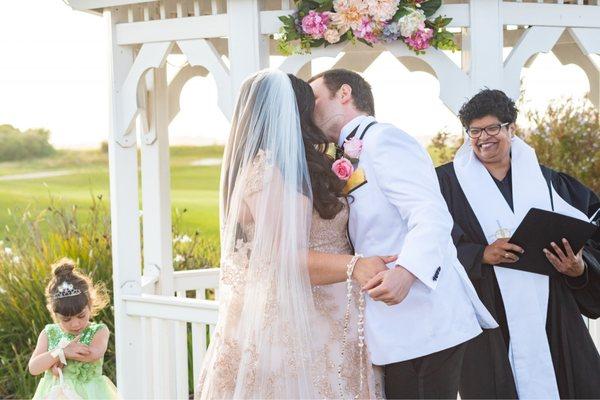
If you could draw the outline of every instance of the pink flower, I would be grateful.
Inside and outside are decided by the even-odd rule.
[[[405,41],[409,46],[415,50],[420,51],[424,50],[430,47],[430,42],[433,36],[433,30],[429,28],[420,29],[411,36],[405,39]]]
[[[342,157],[334,162],[332,166],[332,170],[340,180],[347,181],[350,177],[354,171],[354,167],[348,159]]]
[[[334,0],[333,5],[336,12],[331,15],[332,22],[336,25],[341,34],[344,33],[350,29],[357,30],[361,24],[362,17],[367,13],[367,6],[363,0]]]
[[[352,139],[348,140],[345,141],[344,147],[344,151],[347,156],[351,158],[357,159],[360,155],[362,150],[363,144],[362,140],[361,140],[357,137],[353,137]]]
[[[378,43],[378,34],[381,32],[377,25],[372,22],[367,16],[362,18],[360,26],[354,32],[355,36],[364,40],[370,43]]]
[[[329,20],[329,13],[327,12],[319,13],[312,10],[302,19],[302,30],[313,38],[316,39],[321,39],[326,31],[328,26]]]

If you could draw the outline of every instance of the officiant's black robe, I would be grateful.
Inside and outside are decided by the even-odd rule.
[[[452,163],[436,168],[442,192],[454,220],[453,238],[457,248],[459,259],[465,268],[482,301],[500,325],[499,329],[487,330],[468,344],[464,360],[460,389],[461,398],[518,398],[508,356],[509,335],[505,311],[500,290],[493,267],[482,263],[483,251],[487,243],[482,229],[458,181]],[[559,391],[561,398],[600,398],[600,357],[581,314],[594,319],[600,317],[600,242],[589,240],[584,249],[583,256],[587,266],[583,276],[576,278],[564,276],[550,279],[546,330]],[[543,174],[547,181],[551,181],[556,191],[564,200],[590,217],[600,206],[600,199],[592,191],[570,176],[541,166]],[[512,209],[512,186],[509,175],[502,181],[494,181]]]

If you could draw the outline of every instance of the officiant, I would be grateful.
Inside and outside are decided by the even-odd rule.
[[[460,259],[483,302],[500,325],[499,329],[487,330],[468,344],[464,360],[460,389],[460,398],[600,398],[600,357],[581,314],[592,319],[600,317],[600,247],[597,241],[589,240],[580,252],[575,253],[568,242],[548,243],[544,253],[559,274],[551,276],[497,266],[515,263],[528,250],[507,242],[511,234],[532,207],[556,212],[589,221],[600,207],[600,200],[594,192],[572,177],[539,164],[535,150],[515,135],[518,110],[513,101],[501,91],[485,89],[462,106],[459,116],[468,136],[452,162],[437,168],[441,189],[455,222],[453,236]]]

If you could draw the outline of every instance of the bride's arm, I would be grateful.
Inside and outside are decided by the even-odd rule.
[[[347,268],[348,264],[352,259],[353,255],[324,253],[313,251],[309,251],[308,258],[308,266],[311,284],[314,285],[326,285],[345,281],[347,277]],[[353,278],[362,286],[378,273],[387,270],[386,264],[396,261],[396,256],[381,257],[377,256],[361,258],[357,261],[353,274]]]

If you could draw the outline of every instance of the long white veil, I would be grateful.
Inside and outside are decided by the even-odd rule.
[[[311,346],[311,326],[315,313],[306,260],[312,208],[312,194],[302,139],[298,109],[290,79],[281,71],[263,70],[247,79],[242,86],[235,110],[229,140],[225,152],[221,181],[221,268],[219,321],[203,366],[196,397],[202,398],[315,398],[313,379],[315,368]]]

